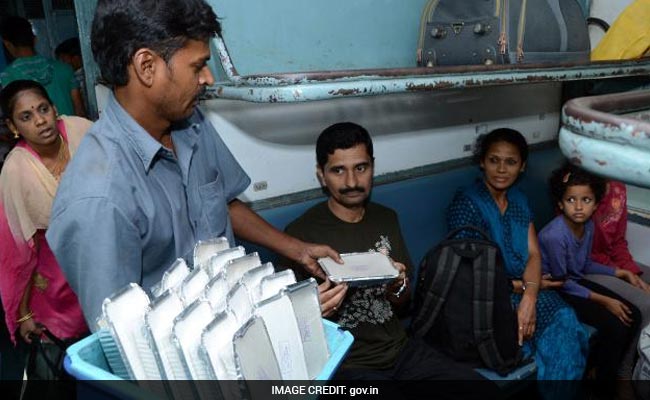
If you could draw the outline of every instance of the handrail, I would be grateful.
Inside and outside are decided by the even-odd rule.
[[[650,188],[650,113],[644,113],[639,111],[650,110],[650,90],[638,91],[573,99],[565,104],[562,113],[563,126],[560,132],[559,142],[562,152],[571,162],[595,173],[636,185]],[[629,116],[633,113],[637,113],[636,117]]]
[[[352,96],[368,96],[483,86],[606,78],[645,75],[650,74],[650,58],[622,61],[603,61],[588,63],[495,65],[476,65],[426,68],[428,67],[299,72],[295,73],[277,73],[262,75],[239,75],[222,38],[218,37],[214,41],[221,64],[228,80],[216,83],[206,93],[206,98],[221,98],[243,100],[253,102],[296,102],[331,99]]]

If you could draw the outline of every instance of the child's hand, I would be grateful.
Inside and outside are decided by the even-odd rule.
[[[622,302],[616,299],[610,297],[606,297],[604,304],[606,308],[627,326],[631,326],[632,320],[629,315],[632,313],[628,306]]]
[[[650,292],[650,286],[643,281],[640,277],[628,270],[620,269],[622,268],[617,268],[615,274],[619,278],[624,280],[636,287],[647,292]]]
[[[640,276],[635,275],[636,283],[633,283],[634,286],[646,292],[650,293],[650,285],[649,285],[639,277]]]
[[[512,280],[513,292],[514,293],[519,294],[523,294],[523,281],[521,280]]]
[[[545,290],[552,289],[556,289],[560,288],[564,285],[564,281],[557,280],[555,281],[548,279],[546,279],[542,278],[541,283],[541,288]]]
[[[634,273],[633,275],[630,271],[620,268],[616,268],[615,271],[615,276],[628,282],[633,285],[633,281]]]

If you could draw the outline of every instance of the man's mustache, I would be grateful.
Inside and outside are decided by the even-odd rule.
[[[357,187],[344,188],[339,190],[339,193],[343,195],[354,192],[365,193],[365,188],[357,186]]]
[[[195,97],[196,101],[200,103],[202,103],[205,98],[205,96],[207,92],[207,88],[206,86],[202,86],[197,93]]]

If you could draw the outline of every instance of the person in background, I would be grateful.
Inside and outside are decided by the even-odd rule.
[[[468,366],[458,363],[427,344],[421,339],[409,338],[398,316],[408,305],[411,291],[408,278],[411,268],[410,258],[402,236],[397,214],[391,209],[370,201],[374,168],[373,144],[369,134],[362,126],[349,122],[333,124],[321,133],[316,143],[317,177],[329,196],[327,201],[317,204],[287,226],[286,232],[301,239],[327,244],[345,253],[374,251],[390,256],[399,274],[397,279],[387,284],[351,288],[326,281],[319,286],[322,314],[351,332],[356,340],[334,379],[357,381],[362,380],[394,381],[396,398],[422,398],[423,393],[409,392],[417,386],[411,381],[418,380],[475,381],[470,384],[451,385],[440,391],[434,383],[429,389],[438,398],[489,399],[499,396],[496,387]],[[281,266],[293,266],[291,260],[282,260]]]
[[[627,192],[625,184],[610,179],[606,185],[605,193],[592,217],[594,224],[594,237],[591,255],[592,261],[605,265],[628,270],[642,278],[646,283],[650,283],[650,267],[644,266],[635,262],[630,252],[626,238],[627,224]]]
[[[80,89],[71,67],[64,63],[36,54],[35,47],[35,37],[30,22],[22,17],[10,16],[0,21],[0,33],[4,46],[14,59],[0,75],[0,84],[5,87],[14,80],[34,80],[44,86],[57,109],[63,115],[76,115],[84,118],[86,113]]]
[[[482,177],[469,186],[459,189],[447,211],[448,230],[452,230],[468,225],[482,228],[500,248],[507,274],[513,285],[512,301],[518,313],[520,343],[523,342],[525,354],[534,356],[538,369],[538,380],[581,380],[584,374],[588,349],[588,333],[578,320],[574,312],[552,288],[558,284],[541,279],[541,258],[530,206],[525,195],[515,184],[520,175],[525,170],[528,153],[528,146],[522,134],[512,129],[500,128],[480,137],[477,142],[475,155],[483,173]],[[556,397],[555,392],[547,390],[549,385],[544,385],[539,389],[542,396],[552,398]],[[466,231],[461,231],[461,236],[473,235]]]
[[[55,56],[58,60],[67,64],[73,69],[75,78],[79,86],[84,102],[85,109],[89,110],[86,86],[85,75],[83,67],[83,62],[79,38],[76,37],[70,38],[60,43],[55,50]]]
[[[222,31],[212,7],[203,0],[98,0],[90,40],[103,79],[113,88],[102,115],[89,131],[64,176],[56,196],[47,238],[73,289],[79,297],[88,325],[94,330],[104,299],[132,282],[140,285],[146,290],[158,282],[167,268],[180,256],[188,259],[196,242],[224,235],[234,247],[235,236],[266,247],[302,265],[313,275],[324,275],[315,259],[327,256],[340,261],[339,254],[329,247],[305,242],[289,236],[270,225],[237,198],[250,185],[250,179],[233,156],[213,126],[197,107],[201,90],[215,82],[207,63],[210,58],[209,40]]]
[[[59,339],[74,339],[82,337],[88,330],[76,296],[69,286],[45,238],[45,232],[48,228],[52,203],[61,177],[77,149],[82,138],[91,125],[90,121],[77,117],[57,117],[57,111],[43,86],[34,81],[16,80],[4,87],[0,93],[0,106],[9,128],[19,140],[8,156],[0,175],[0,294],[5,312],[5,320],[11,340],[15,343],[17,333],[20,340],[30,343],[46,329]]]

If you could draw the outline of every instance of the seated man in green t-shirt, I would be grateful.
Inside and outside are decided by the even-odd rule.
[[[59,114],[66,115],[74,115],[85,117],[86,113],[79,85],[71,67],[65,63],[36,54],[35,47],[36,38],[33,33],[31,23],[22,17],[10,16],[0,21],[0,35],[7,50],[15,59],[0,75],[0,85],[5,86],[16,80],[30,80],[35,81],[43,85],[54,104]]]
[[[355,338],[352,348],[336,375],[336,379],[385,381],[440,380],[451,381],[484,379],[469,367],[458,363],[430,347],[421,340],[408,337],[397,315],[407,304],[411,293],[408,276],[412,265],[401,233],[397,214],[391,209],[369,201],[373,178],[374,162],[372,141],[367,131],[359,125],[347,122],[335,124],[324,130],[318,138],[316,147],[318,179],[329,196],[328,200],[313,207],[286,227],[287,233],[303,240],[327,244],[342,253],[377,251],[389,255],[401,274],[394,282],[384,285],[349,288],[326,281],[320,285],[322,314],[350,331]],[[490,381],[466,385],[462,384],[450,385],[445,390],[428,393],[437,398],[475,398],[488,399],[497,396],[497,389]],[[397,382],[390,387],[398,391],[397,395],[418,398],[425,393],[417,393],[417,385]],[[293,267],[292,262],[280,265]]]

